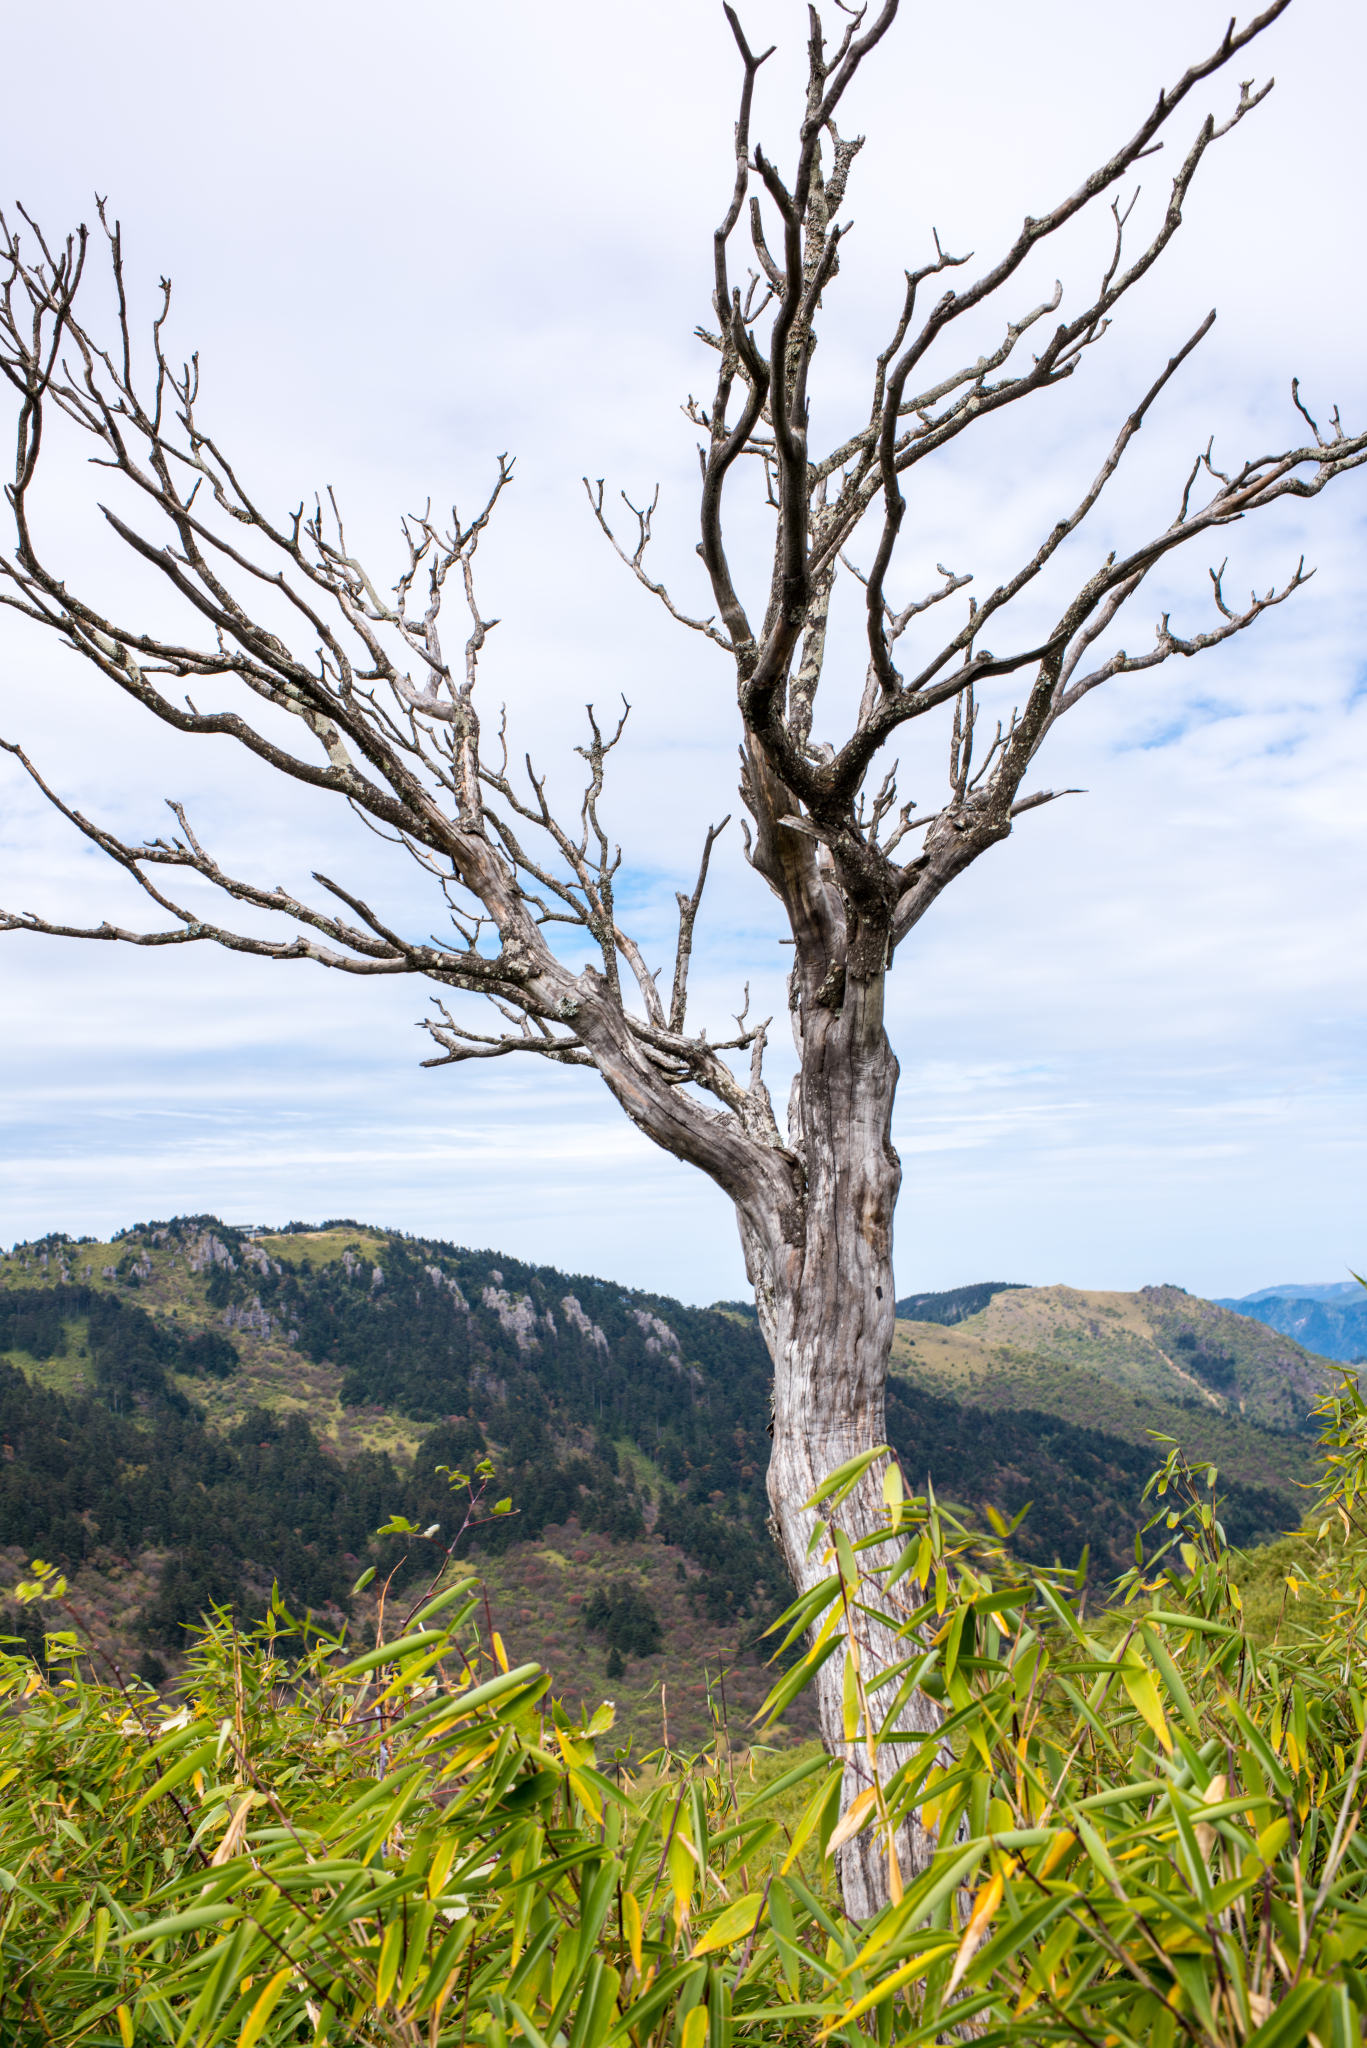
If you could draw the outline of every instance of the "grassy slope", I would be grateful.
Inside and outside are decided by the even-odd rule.
[[[1191,1456],[1214,1459],[1233,1478],[1286,1488],[1308,1478],[1310,1455],[1307,1439],[1287,1432],[1287,1424],[1302,1415],[1335,1368],[1266,1328],[1170,1288],[1123,1294],[1054,1287],[1001,1293],[986,1309],[956,1325],[898,1322],[891,1369],[944,1398],[997,1409],[1032,1408],[1139,1443],[1156,1433],[1179,1437]],[[1187,1369],[1171,1334],[1188,1326],[1211,1330],[1223,1356],[1233,1360],[1233,1387],[1218,1392]]]

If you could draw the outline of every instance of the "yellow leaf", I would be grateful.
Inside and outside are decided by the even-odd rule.
[[[375,2006],[377,2010],[387,2001],[394,1985],[403,1951],[405,1929],[403,1919],[395,1917],[386,1929],[382,1940],[376,1981]]]
[[[904,1490],[900,1468],[895,1461],[890,1461],[885,1470],[882,1483],[883,1500],[889,1511],[892,1529],[896,1532],[900,1526],[904,1501]]]
[[[510,1668],[502,1638],[498,1632],[494,1631],[492,1637],[493,1646],[496,1659],[501,1671],[506,1673]]]
[[[232,1812],[225,1834],[210,1859],[210,1867],[218,1867],[234,1858],[239,1852],[251,1810],[257,1795],[253,1793],[246,1793]]]
[[[951,1941],[923,1952],[876,1985],[845,2012],[825,2024],[817,2035],[817,2040],[824,2040],[833,2032],[860,2017],[874,2006],[888,1999],[906,1984],[927,1973],[933,1965],[952,1952],[955,1944]]]
[[[435,1900],[442,1892],[458,1849],[458,1840],[454,1837],[449,1837],[438,1844],[429,1866],[427,1881],[427,1892],[429,1900]]]
[[[293,1966],[287,1964],[270,1979],[254,2004],[240,2035],[237,2048],[252,2048],[262,2035],[281,1992],[293,1973]],[[131,2034],[128,2038],[131,2045]]]
[[[1132,1702],[1142,1717],[1154,1732],[1166,1752],[1172,1752],[1173,1741],[1164,1716],[1156,1684],[1152,1675],[1144,1664],[1131,1653],[1119,1666],[1120,1675]]]
[[[577,1770],[571,1769],[569,1773],[569,1781],[574,1794],[590,1815],[595,1825],[600,1824],[602,1818],[601,1807],[597,1793],[589,1781]]]
[[[844,1671],[842,1705],[844,1738],[847,1743],[856,1740],[859,1732],[860,1706],[858,1690],[858,1669],[854,1647],[851,1643],[846,1649]]]
[[[670,1844],[667,1861],[670,1881],[676,1904],[676,1920],[681,1923],[693,1890],[695,1862],[691,1846],[681,1834],[677,1832]]]
[[[1000,1904],[1004,1890],[1004,1878],[997,1872],[979,1892],[975,1907],[961,1942],[945,1993],[946,2000],[952,1997],[987,1934],[992,1918]]]
[[[623,1926],[634,1966],[639,1977],[643,1970],[642,1939],[642,1917],[639,1901],[633,1892],[625,1892],[622,1897],[622,1910]]]
[[[877,1787],[870,1787],[854,1799],[834,1830],[827,1846],[827,1855],[833,1854],[860,1831],[877,1799]]]
[[[116,2015],[123,2048],[133,2048],[134,2035],[132,2018],[129,2008],[121,2003],[116,2009]]]
[[[1042,1878],[1048,1877],[1064,1860],[1067,1855],[1076,1844],[1078,1837],[1070,1830],[1064,1829],[1052,1840],[1037,1874]]]
[[[762,1893],[750,1893],[726,1908],[700,1938],[691,1951],[691,1956],[695,1958],[735,1944],[747,1938],[755,1928],[763,1898]]]
[[[700,2005],[694,2007],[687,2016],[684,2022],[681,2038],[681,2048],[702,2048],[707,2036],[709,2023],[709,2013],[706,2007]]]
[[[1290,1837],[1290,1824],[1287,1818],[1279,1816],[1258,1834],[1256,1841],[1257,1854],[1264,1866],[1270,1866]]]

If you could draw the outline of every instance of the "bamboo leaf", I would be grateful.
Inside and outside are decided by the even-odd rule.
[[[693,1958],[713,1953],[746,1939],[756,1930],[765,1896],[760,1892],[750,1892],[723,1910],[694,1945],[690,1953]]]
[[[1152,1674],[1137,1656],[1131,1653],[1126,1656],[1119,1666],[1121,1678],[1133,1704],[1157,1737],[1166,1752],[1172,1753],[1173,1739],[1165,1717],[1155,1681]]]
[[[643,1931],[640,1902],[632,1891],[624,1891],[621,1899],[624,1930],[635,1969],[639,1978],[643,1971],[643,1955],[642,1951]]]
[[[116,1938],[115,1946],[158,1940],[235,1919],[242,1909],[229,1898],[207,1906],[196,1908],[133,1928]]]
[[[216,1735],[211,1739],[202,1743],[172,1766],[147,1789],[129,1809],[129,1819],[133,1818],[155,1799],[173,1790],[212,1760],[218,1747]]]
[[[376,1667],[430,1647],[447,1636],[448,1632],[443,1630],[418,1630],[394,1641],[380,1646],[347,1663],[331,1675],[339,1682],[346,1682]]]
[[[876,1810],[878,1795],[878,1787],[870,1787],[856,1796],[837,1824],[827,1843],[827,1854],[832,1854],[859,1833],[867,1820]]]
[[[994,1874],[980,1892],[957,1952],[945,1994],[946,2001],[952,1998],[986,1936],[1004,1893],[1004,1878],[999,1872]]]
[[[238,2048],[253,2048],[263,2033],[281,1993],[293,1974],[293,1966],[287,1963],[270,1979],[253,2006],[239,2037]]]
[[[926,1975],[933,1966],[955,1952],[957,1944],[952,1940],[930,1948],[900,1967],[859,1998],[854,2004],[830,2019],[819,2035],[820,2040],[893,1997],[900,1989]],[[828,2008],[805,2008],[814,2015],[827,2012]]]
[[[809,1499],[803,1503],[804,1509],[811,1510],[838,1492],[848,1493],[877,1458],[886,1454],[888,1446],[879,1445],[844,1462],[825,1477]]]

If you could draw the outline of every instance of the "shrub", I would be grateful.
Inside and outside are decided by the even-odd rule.
[[[1316,1586],[1315,1629],[1295,1631],[1296,1592],[1270,1633],[1249,1628],[1210,1468],[1189,1466],[1174,1445],[1148,1488],[1153,1517],[1113,1609],[1088,1623],[1080,1577],[1023,1565],[1004,1522],[980,1532],[931,1498],[906,1500],[889,1466],[887,1525],[851,1543],[840,1512],[872,1454],[833,1474],[821,1490],[825,1577],[788,1610],[786,1635],[807,1647],[769,1695],[774,1720],[828,1655],[844,1659],[847,1765],[865,1786],[840,1819],[845,1763],[811,1755],[757,1784],[723,1752],[633,1760],[610,1749],[611,1708],[572,1719],[533,1664],[507,1669],[500,1642],[480,1637],[477,1584],[468,1566],[390,1625],[392,1639],[366,1652],[273,1604],[252,1629],[221,1608],[202,1622],[174,1713],[144,1687],[97,1684],[71,1635],[47,1629],[48,1678],[24,1653],[0,1660],[4,1890],[0,1918],[0,2037],[15,2047],[386,2043],[475,2048],[727,2048],[746,2039],[788,2048],[837,2035],[851,2048],[976,2039],[1009,2048],[1053,2042],[1122,2048],[1346,2048],[1363,2037],[1367,1851],[1356,1835],[1367,1734],[1360,1640],[1366,1583],[1367,1406],[1348,1375],[1322,1412],[1322,1490],[1299,1570]],[[831,1853],[863,1831],[887,1862],[891,1903],[860,1926],[831,1903]],[[860,1612],[881,1612],[905,1647],[872,1699],[848,1635]],[[903,1704],[916,1684],[943,1700],[946,1720],[935,1736],[897,1738]],[[914,1814],[933,1839],[927,1870],[898,1869],[898,1827]],[[40,1564],[20,1598],[60,1615],[62,1581]]]
[[[596,1587],[585,1603],[583,1617],[588,1632],[600,1635],[620,1658],[626,1656],[649,1656],[659,1649],[663,1640],[661,1625],[654,1606],[643,1588],[626,1581],[617,1581],[608,1585]]]

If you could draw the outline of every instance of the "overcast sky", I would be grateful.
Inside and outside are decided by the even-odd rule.
[[[679,403],[705,386],[711,231],[726,201],[737,66],[712,0],[412,4],[398,20],[350,3],[188,10],[143,0],[119,18],[81,1],[7,19],[8,101],[0,186],[58,234],[92,215],[95,190],[122,220],[134,302],[150,314],[160,273],[174,276],[173,352],[201,351],[204,419],[274,509],[333,485],[379,582],[396,574],[399,513],[481,496],[503,449],[517,453],[517,480],[479,557],[483,607],[501,618],[481,671],[486,729],[506,700],[513,737],[569,792],[586,701],[634,705],[605,806],[629,874],[624,900],[659,964],[707,822],[735,809],[735,699],[723,656],[671,625],[614,561],[586,512],[580,476],[661,498],[657,566],[685,605],[708,608],[696,557],[696,436]],[[889,1017],[903,1073],[893,1134],[905,1163],[896,1262],[903,1290],[994,1279],[1124,1288],[1167,1280],[1207,1294],[1341,1276],[1367,1257],[1364,887],[1367,702],[1363,684],[1365,473],[1226,541],[1232,594],[1284,577],[1304,550],[1315,580],[1231,647],[1107,686],[1068,721],[1030,782],[1087,791],[1030,817],[947,894],[898,958]],[[422,1072],[422,991],[182,948],[161,954],[15,935],[3,938],[3,1241],[211,1209],[237,1223],[349,1215],[706,1301],[745,1287],[730,1209],[699,1175],[651,1151],[591,1076],[503,1064]],[[920,479],[909,512],[899,595],[930,589],[940,560],[990,589],[1077,499],[1124,414],[1214,304],[1217,326],[1156,409],[1084,547],[1078,576],[1164,518],[1209,436],[1228,464],[1297,439],[1290,376],[1316,412],[1363,424],[1363,124],[1336,118],[1333,86],[1367,58],[1363,12],[1338,0],[1299,0],[1251,54],[1189,101],[1164,155],[1143,165],[1139,220],[1162,204],[1175,160],[1206,111],[1228,112],[1242,76],[1278,77],[1271,99],[1206,160],[1175,246],[1074,380]],[[1161,86],[1216,43],[1227,16],[1206,0],[1113,9],[1064,0],[932,10],[911,1],[841,115],[868,139],[843,210],[855,223],[819,357],[813,439],[847,429],[910,268],[940,239],[987,260],[1133,130]],[[0,616],[0,721],[75,804],[134,839],[160,833],[175,796],[226,867],[302,889],[318,867],[427,931],[438,913],[351,817],[271,783],[224,740],[176,740],[11,617]],[[66,917],[146,922],[129,888],[1,762],[0,904]],[[760,1015],[784,1006],[776,906],[744,867],[732,823],[698,933],[696,1014],[723,1027],[747,978]],[[57,436],[39,524],[50,563],[124,612],[162,601],[111,549],[94,506],[107,485]],[[774,41],[753,132],[786,165],[806,16],[795,0],[743,7],[754,42]],[[1008,314],[1065,285],[1065,313],[1105,265],[1102,213],[1031,262]],[[1214,624],[1204,551],[1167,568],[1123,638],[1138,652],[1161,605],[1184,634]],[[946,737],[943,728],[902,748],[904,794],[937,798]],[[850,620],[837,636],[825,736],[862,673]]]

